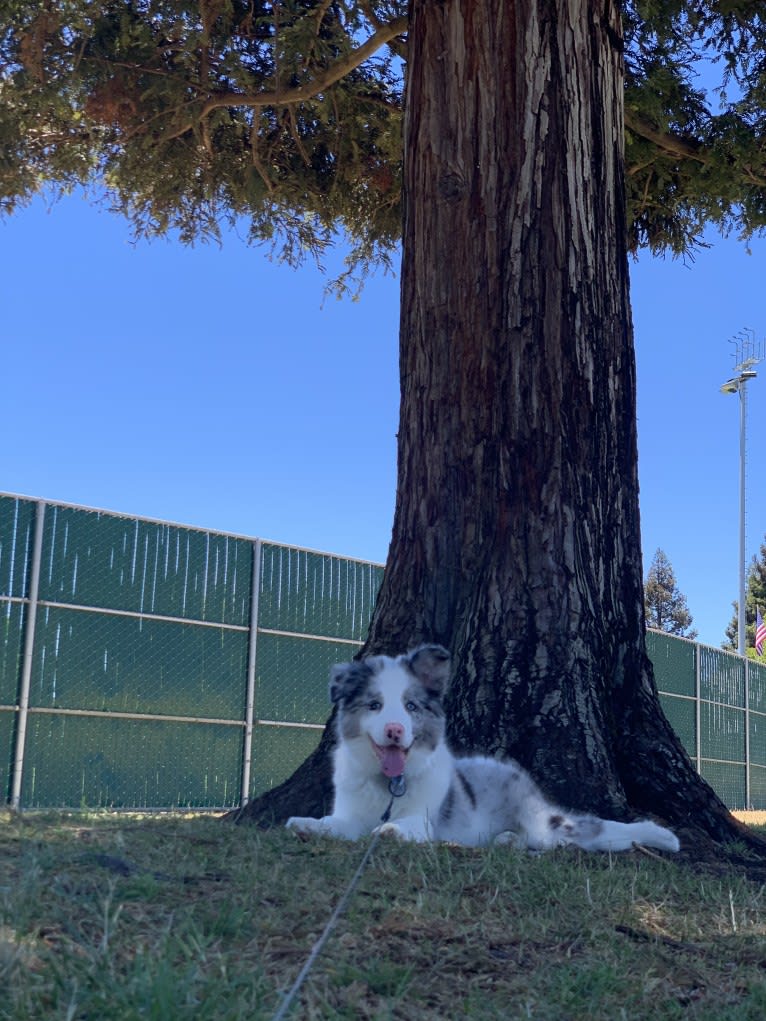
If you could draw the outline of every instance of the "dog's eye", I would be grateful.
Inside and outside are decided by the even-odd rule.
[[[416,712],[418,709],[418,704],[411,700],[405,704],[406,711],[411,712]]]
[[[382,703],[378,700],[373,700],[368,703],[368,709],[372,711],[379,711],[382,707]]]

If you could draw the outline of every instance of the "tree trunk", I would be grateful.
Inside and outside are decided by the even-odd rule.
[[[456,666],[447,719],[454,748],[512,755],[531,770],[547,794],[564,805],[618,818],[649,811],[676,826],[696,825],[718,840],[731,835],[729,814],[694,769],[660,709],[645,649],[637,468],[635,375],[629,294],[623,178],[622,59],[620,24],[615,2],[587,0],[411,0],[405,130],[405,196],[400,343],[401,395],[396,513],[388,561],[365,651],[398,653],[425,639],[451,648]],[[329,742],[272,799],[282,814],[314,812],[321,794],[299,801],[296,787],[325,761]]]

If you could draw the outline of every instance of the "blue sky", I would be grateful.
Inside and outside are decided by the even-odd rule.
[[[132,244],[129,223],[73,195],[49,207],[41,199],[0,224],[3,351],[0,372],[4,441],[0,450],[0,490],[248,535],[371,560],[385,560],[393,514],[398,396],[398,278],[379,274],[367,284],[359,302],[323,300],[325,278],[312,266],[297,271],[270,262],[264,249],[250,248],[233,232],[222,245],[187,248],[168,240]],[[718,392],[734,367],[729,339],[746,326],[766,336],[766,241],[744,244],[710,235],[711,246],[690,263],[644,256],[631,269],[637,355],[642,526],[645,573],[658,545],[666,550],[703,642],[720,645],[738,591],[739,398]],[[766,364],[750,386],[748,429],[747,559],[757,553],[766,531],[766,478],[760,467],[766,434]],[[340,270],[340,255],[327,261],[329,275]]]

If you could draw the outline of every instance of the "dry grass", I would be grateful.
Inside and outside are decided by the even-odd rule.
[[[741,821],[749,825],[761,827],[766,826],[766,811],[733,811],[732,814]]]
[[[761,1021],[766,1014],[766,892],[740,876],[713,877],[668,860],[631,853],[613,857],[564,851],[537,858],[506,849],[477,850],[406,846],[385,840],[375,852],[349,908],[307,982],[292,1018],[381,1020],[534,1019],[538,1021]],[[361,858],[362,846],[330,841],[302,843],[283,831],[263,833],[205,818],[56,815],[15,817],[5,813],[0,822],[0,1020],[109,1021],[207,1019],[262,1021],[271,1019]]]

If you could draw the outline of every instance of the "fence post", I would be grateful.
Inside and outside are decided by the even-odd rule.
[[[702,757],[701,750],[701,662],[701,647],[699,643],[695,643],[695,723],[696,745],[696,765],[697,771],[701,776],[701,761]]]
[[[40,581],[44,522],[46,503],[38,500],[36,509],[27,610],[25,622],[25,633],[18,706],[18,711],[10,803],[12,809],[19,810],[21,806],[21,789],[24,760],[33,656]]]
[[[749,685],[749,658],[745,655],[744,662],[744,688],[745,710],[744,716],[745,734],[745,758],[746,774],[745,797],[745,808],[751,810],[751,779],[750,775],[751,771],[750,754],[750,708]]]
[[[253,545],[253,559],[250,610],[246,694],[245,727],[241,784],[240,806],[244,807],[248,803],[252,765],[252,749],[254,729],[254,716],[257,640],[259,611],[262,540],[257,538]]]

